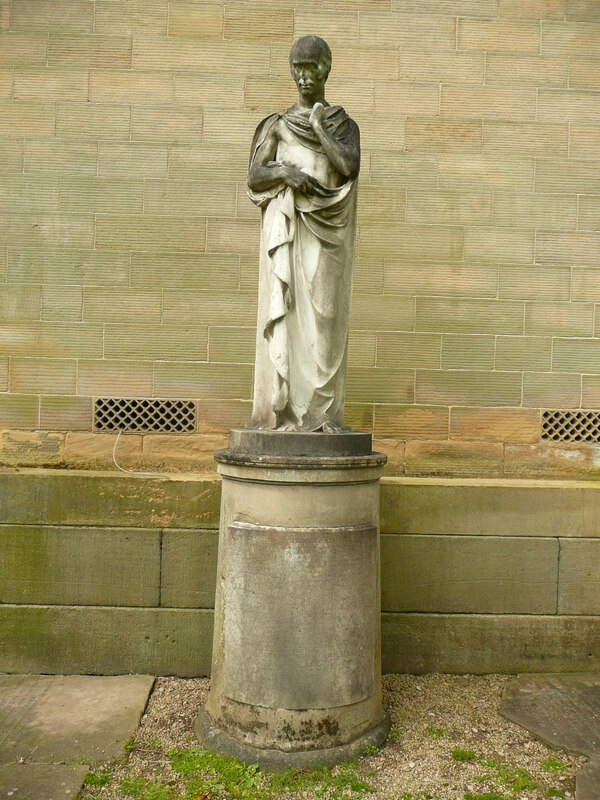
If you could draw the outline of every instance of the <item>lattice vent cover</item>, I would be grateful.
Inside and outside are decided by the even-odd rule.
[[[542,412],[542,439],[558,442],[600,442],[600,411],[566,410],[548,410]]]
[[[194,432],[196,428],[196,403],[192,400],[129,399],[103,398],[98,398],[95,402],[94,430],[115,431],[119,430],[133,431],[171,432],[175,433]]]

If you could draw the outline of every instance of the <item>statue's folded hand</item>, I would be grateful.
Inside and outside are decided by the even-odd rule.
[[[301,191],[309,194],[317,185],[317,181],[307,173],[294,167],[287,167],[286,173],[284,177],[285,184],[297,191]]]

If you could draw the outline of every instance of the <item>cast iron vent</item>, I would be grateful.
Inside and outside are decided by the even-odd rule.
[[[196,428],[196,405],[194,400],[127,399],[99,398],[95,401],[94,429],[98,431],[144,431],[177,433],[194,432]]]
[[[600,411],[568,410],[547,410],[542,412],[542,439],[558,442],[600,442]]]

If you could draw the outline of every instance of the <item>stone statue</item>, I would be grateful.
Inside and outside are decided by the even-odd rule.
[[[290,70],[298,89],[298,101],[289,109],[269,115],[258,125],[252,145],[248,173],[249,198],[262,209],[260,257],[259,302],[253,412],[250,428],[289,431],[322,431],[330,434],[343,430],[346,362],[356,219],[357,181],[360,165],[359,128],[341,106],[329,105],[325,99],[325,84],[331,68],[331,48],[318,36],[304,36],[295,42],[290,53]]]

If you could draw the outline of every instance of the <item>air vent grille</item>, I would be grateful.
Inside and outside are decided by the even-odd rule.
[[[557,442],[585,442],[589,443],[600,442],[600,411],[572,410],[547,410],[542,412],[542,439]]]
[[[175,433],[194,432],[196,428],[196,402],[191,400],[132,399],[116,398],[99,398],[95,400],[94,413],[94,431],[137,431]]]

